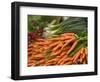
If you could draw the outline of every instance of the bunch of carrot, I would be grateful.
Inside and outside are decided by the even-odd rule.
[[[72,56],[69,55],[75,50],[75,49],[78,44],[79,40],[77,39],[77,35],[74,33],[64,33],[57,37],[49,39],[37,39],[36,42],[32,43],[28,45],[28,64],[29,68],[31,66],[44,66],[59,65],[65,65],[80,64],[87,64],[88,53],[87,48],[88,47],[82,47]]]

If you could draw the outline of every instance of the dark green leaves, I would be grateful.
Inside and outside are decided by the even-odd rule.
[[[62,30],[63,33],[68,32],[73,32],[79,35],[80,37],[81,33],[87,33],[87,18],[81,17],[69,17],[68,19],[63,22],[62,23],[61,25],[63,28],[62,27],[63,31]]]

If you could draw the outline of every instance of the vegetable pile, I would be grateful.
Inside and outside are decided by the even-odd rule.
[[[46,23],[44,21],[41,21],[45,23],[44,26],[44,27],[41,28],[42,25],[38,25],[37,23],[36,28],[37,26],[39,27],[34,30],[36,31],[32,31],[28,32],[28,67],[33,66],[47,66],[64,65],[82,64],[87,64],[88,62],[88,56],[87,39],[87,18],[83,17],[67,17],[66,21],[65,19],[64,21],[62,17],[50,17],[52,18],[48,21]],[[40,22],[40,18],[38,21]]]

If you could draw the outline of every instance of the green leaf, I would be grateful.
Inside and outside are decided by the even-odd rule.
[[[58,26],[56,30],[55,28],[55,30],[59,31],[55,33],[59,33],[60,31],[60,35],[62,32],[62,34],[68,32],[73,32],[79,35],[80,37],[81,33],[85,32],[86,34],[87,32],[87,18],[79,17],[69,17],[68,19],[63,22],[59,25],[59,29]],[[53,29],[53,31],[54,31],[54,30]]]

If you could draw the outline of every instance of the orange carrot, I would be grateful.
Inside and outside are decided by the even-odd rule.
[[[54,51],[55,51],[61,47],[62,45],[61,41],[57,46],[52,49]]]
[[[60,54],[61,52],[61,48],[59,51],[59,49],[56,51],[52,51],[52,52],[51,56],[55,56]]]
[[[28,67],[33,66],[35,66],[35,61],[31,60],[29,61],[28,62]]]
[[[81,62],[85,59],[86,55],[84,51],[85,51],[85,48],[82,48],[80,52],[81,54],[80,58],[80,62]]]
[[[84,59],[83,64],[86,64],[86,60],[85,61]]]
[[[53,59],[58,60],[59,60],[66,55],[66,52],[62,52],[59,54],[51,54],[51,56],[57,56]]]
[[[28,67],[31,67],[32,65],[33,64],[28,64]]]
[[[49,48],[51,48],[59,44],[59,40],[58,42],[53,42],[55,43],[50,44]]]
[[[45,59],[43,59],[39,61],[40,64],[44,64],[46,62]]]
[[[37,52],[41,52],[41,49],[35,49],[32,51]]]
[[[67,62],[73,60],[71,58],[67,58],[63,60],[60,64],[61,65]]]
[[[49,62],[48,64],[48,61],[45,65],[45,66],[56,65],[56,62]]]
[[[33,46],[33,44],[30,44],[29,43],[28,48],[32,48]]]
[[[84,49],[85,48],[81,48],[80,52],[80,56],[79,61],[81,64],[83,61]]]
[[[85,49],[85,53],[87,56],[88,52],[87,48],[85,48]]]
[[[62,47],[62,51],[64,48],[65,47],[70,43],[76,39],[74,38],[71,39],[66,41],[66,42]]]
[[[66,54],[66,52],[62,52],[60,55],[60,58],[64,57]]]
[[[63,65],[64,63],[64,61],[62,61],[62,62],[57,65]]]
[[[73,62],[71,61],[69,61],[64,64],[69,65],[73,64]]]
[[[84,48],[81,48],[81,49],[80,53],[83,54],[84,52]]]
[[[33,59],[43,59],[45,57],[41,54],[33,56]]]
[[[86,56],[87,55],[83,53],[82,59],[84,60]]]
[[[81,54],[79,60],[80,63],[84,62],[83,61],[83,57],[82,59],[83,54]]]
[[[63,60],[66,62],[67,61],[71,61],[72,59],[72,57],[69,57]]]
[[[47,50],[50,49],[46,46],[43,47],[44,50]]]
[[[51,42],[45,42],[47,41],[43,42],[38,42],[35,44],[42,45],[47,45]]]
[[[50,63],[57,62],[57,60],[59,59],[55,58],[50,60],[46,63]]]
[[[73,44],[71,48],[68,50],[67,54],[68,54],[72,51],[73,51],[76,46],[78,42],[77,39]]]
[[[59,65],[63,60],[67,58],[66,54],[64,57],[59,60],[57,64]]]
[[[62,34],[62,36],[74,36],[76,34],[72,33],[66,33]]]
[[[67,40],[75,37],[71,36],[66,36],[59,39],[62,40]]]
[[[80,50],[74,55],[73,62],[77,62],[75,61],[80,57],[81,53],[80,55]]]
[[[37,64],[33,63],[30,65],[34,66]]]
[[[67,52],[63,52],[60,54],[55,58],[53,58],[57,60],[55,61],[58,61],[67,54],[65,53]]]

